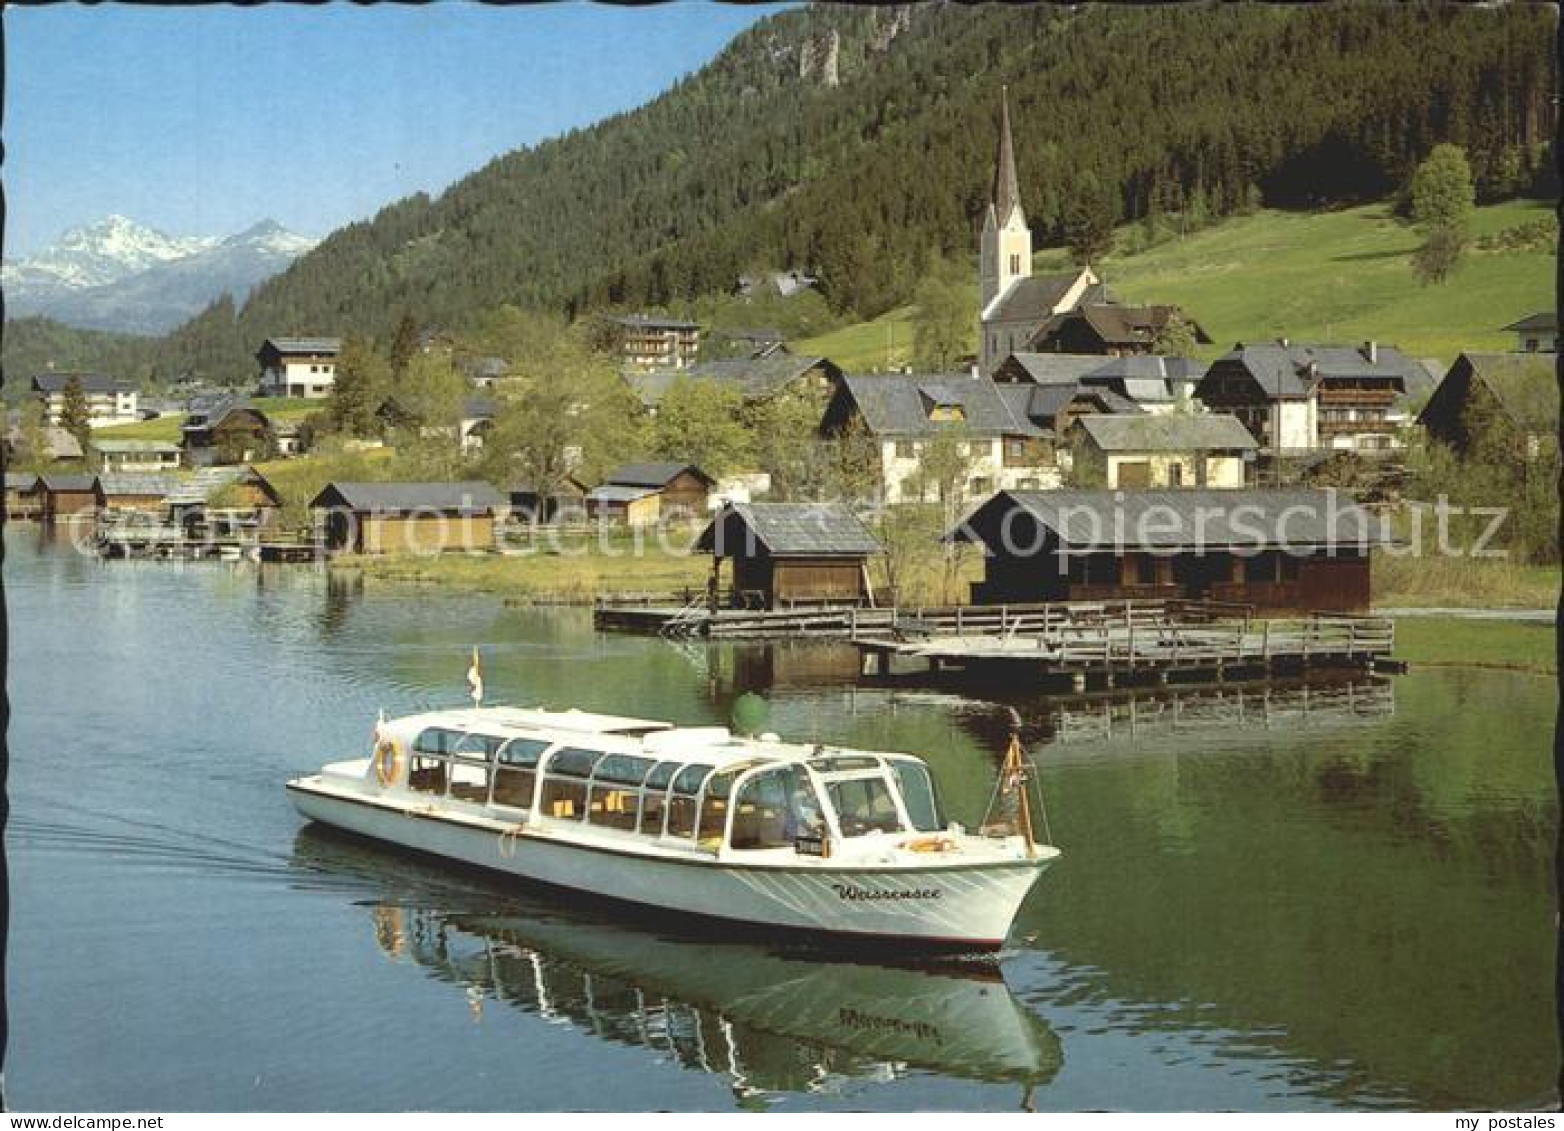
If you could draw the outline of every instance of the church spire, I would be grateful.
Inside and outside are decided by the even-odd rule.
[[[1002,226],[1009,221],[1012,211],[1021,207],[1008,108],[1007,88],[1002,87],[1000,132],[992,195],[998,224]]]

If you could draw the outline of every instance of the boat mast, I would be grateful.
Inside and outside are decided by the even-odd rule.
[[[1036,857],[1036,843],[1032,828],[1026,767],[1021,746],[1019,730],[1019,720],[1012,710],[1012,725],[1009,745],[1001,770],[1003,776],[1001,789],[1005,792],[1018,791],[1018,823],[1026,844],[1027,856]]]

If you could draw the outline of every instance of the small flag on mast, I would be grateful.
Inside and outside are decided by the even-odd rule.
[[[479,652],[474,645],[471,665],[467,673],[467,678],[470,688],[470,693],[475,706],[481,705],[484,690],[483,685]]]

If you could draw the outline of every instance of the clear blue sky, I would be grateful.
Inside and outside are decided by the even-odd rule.
[[[227,235],[267,217],[315,237],[419,189],[435,193],[495,156],[643,103],[712,58],[739,31],[783,5],[737,6],[688,0],[651,7],[624,8],[578,2],[499,8],[456,0],[427,5],[214,7],[60,6],[5,9],[6,98],[5,119],[6,257],[22,256],[54,241],[66,229],[116,212],[173,234]]]

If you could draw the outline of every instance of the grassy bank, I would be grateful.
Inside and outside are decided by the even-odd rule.
[[[1377,555],[1373,566],[1372,601],[1375,608],[1551,608],[1559,601],[1560,567],[1526,565],[1505,560],[1431,557],[1411,558]]]
[[[1099,273],[1124,300],[1179,303],[1204,326],[1215,342],[1199,352],[1208,361],[1240,341],[1263,341],[1285,336],[1304,341],[1357,342],[1372,339],[1397,345],[1414,357],[1435,357],[1448,365],[1460,351],[1509,349],[1514,339],[1499,329],[1527,313],[1552,307],[1554,258],[1551,249],[1470,251],[1448,283],[1422,286],[1411,272],[1410,257],[1420,241],[1415,231],[1380,204],[1318,213],[1264,211],[1229,220],[1180,239],[1170,239],[1138,254],[1111,255],[1099,265]],[[825,355],[852,372],[911,363],[914,307],[908,307],[798,343],[796,352]],[[1474,210],[1473,235],[1487,236],[1550,215],[1547,203],[1515,200]],[[1034,271],[1044,273],[1069,269],[1062,249],[1046,249],[1034,255]],[[977,303],[975,276],[971,284],[971,306]],[[1128,244],[1128,230],[1120,230],[1119,246]],[[969,349],[977,349],[975,324]]]
[[[1486,621],[1429,616],[1400,618],[1396,623],[1396,657],[1409,662],[1413,667],[1426,666],[1483,667],[1552,674],[1557,673],[1556,634],[1553,625],[1510,622]]]

